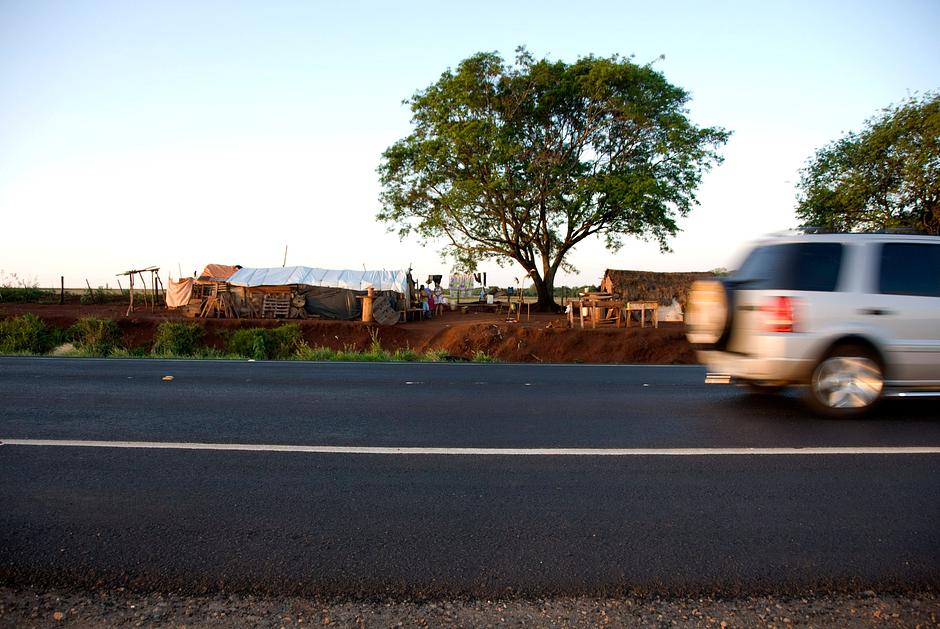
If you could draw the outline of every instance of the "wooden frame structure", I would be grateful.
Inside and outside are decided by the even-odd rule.
[[[640,312],[641,329],[646,326],[646,312],[650,311],[650,319],[654,328],[658,328],[658,315],[659,303],[655,301],[626,301],[613,299],[611,295],[603,294],[586,294],[578,301],[571,303],[571,308],[568,313],[569,327],[574,327],[575,311],[576,308],[581,328],[585,328],[585,319],[589,320],[592,328],[602,325],[615,325],[615,327],[630,327],[631,317],[632,312]]]
[[[131,270],[115,275],[119,276],[127,276],[129,279],[129,306],[125,316],[129,316],[135,310],[134,297],[134,286],[135,276],[139,278],[143,287],[144,308],[147,308],[147,303],[148,291],[150,291],[150,308],[152,313],[155,309],[155,306],[158,295],[158,286],[163,289],[162,281],[159,276],[159,267],[148,267],[143,269]],[[143,274],[148,272],[151,274],[151,288],[148,290],[146,280]]]

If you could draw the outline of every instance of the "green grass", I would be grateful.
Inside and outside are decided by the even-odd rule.
[[[310,347],[304,343],[296,352],[293,358],[297,360],[308,361],[325,361],[336,360],[337,351],[330,348],[320,346]]]
[[[246,358],[257,360],[285,360],[348,362],[442,362],[455,360],[443,347],[420,353],[408,347],[391,351],[382,347],[376,329],[370,330],[371,342],[367,349],[359,350],[350,345],[340,350],[320,346],[310,347],[304,342],[299,325],[288,324],[273,328],[245,328],[227,332],[227,347],[225,351],[204,346],[205,328],[196,323],[162,322],[156,330],[153,346],[128,348],[121,346],[121,331],[116,321],[87,318],[79,320],[67,332],[48,327],[38,316],[29,314],[0,321],[0,354],[29,355],[43,355],[67,342],[73,344],[71,348],[60,349],[56,356],[71,357],[156,358],[165,359],[185,358],[242,360]],[[470,360],[482,363],[498,362],[496,358],[477,350]]]
[[[442,348],[436,348],[427,351],[420,360],[423,362],[442,362],[447,360],[450,358],[450,354]]]
[[[129,350],[122,348],[115,349],[109,356],[110,358],[129,359],[151,358],[154,359],[165,359],[169,360],[180,359],[213,360],[235,360],[244,361],[245,357],[228,353],[214,348],[202,347],[191,354],[176,354],[169,352],[149,352],[140,348]],[[77,351],[62,355],[72,357],[80,357],[86,355]]]
[[[348,346],[341,350],[335,350],[330,348],[319,346],[311,348],[303,344],[294,355],[296,360],[315,361],[354,362],[389,362],[395,360],[395,354],[389,352],[374,344],[366,351],[357,350],[353,347]]]
[[[108,319],[82,318],[70,328],[68,334],[78,350],[92,356],[108,356],[118,347],[121,340],[121,331],[116,321]]]
[[[390,359],[395,362],[416,362],[421,360],[421,355],[416,352],[416,351],[409,348],[395,350]]]
[[[293,357],[297,360],[307,361],[338,362],[442,362],[454,359],[446,350],[439,348],[433,349],[422,354],[410,348],[406,348],[390,351],[384,349],[374,341],[368,350],[362,351],[348,346],[341,350],[337,350],[323,346],[310,347],[304,344],[297,350]],[[477,362],[499,362],[482,352],[477,352],[473,359]]]
[[[40,289],[36,281],[20,277],[15,273],[7,273],[0,269],[0,302],[31,303],[39,303],[57,301],[59,296],[52,290]]]
[[[17,303],[57,303],[59,298],[58,294],[54,291],[28,286],[10,287],[12,286],[0,286],[0,302]]]
[[[472,362],[483,363],[495,363],[500,361],[494,357],[489,355],[485,352],[481,350],[477,350],[473,355],[471,359]]]

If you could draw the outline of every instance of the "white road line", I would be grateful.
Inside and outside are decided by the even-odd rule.
[[[901,447],[817,447],[795,448],[498,448],[390,447],[295,445],[273,444],[240,444],[218,443],[117,441],[21,439],[0,439],[0,446],[90,447],[101,448],[195,450],[305,453],[316,454],[398,455],[466,455],[489,456],[675,456],[806,455],[940,455],[940,447],[919,446]]]

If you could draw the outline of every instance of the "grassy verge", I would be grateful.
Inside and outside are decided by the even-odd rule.
[[[295,324],[287,324],[274,328],[243,328],[229,332],[225,340],[225,351],[205,346],[205,328],[195,323],[163,322],[158,326],[152,347],[127,348],[121,345],[121,333],[116,321],[90,318],[81,319],[66,331],[48,327],[43,320],[31,314],[0,321],[0,355],[53,355],[67,357],[159,358],[285,360],[340,362],[440,362],[466,360],[449,355],[443,348],[433,349],[423,353],[407,348],[392,351],[381,347],[377,329],[370,330],[371,342],[367,349],[361,350],[348,346],[340,350],[319,346],[309,347],[303,339],[300,328]],[[469,361],[491,363],[499,360],[481,351],[476,351]]]
[[[48,328],[43,320],[31,314],[16,317],[0,321],[0,354],[44,354],[53,348],[59,341],[63,341],[60,334]]]

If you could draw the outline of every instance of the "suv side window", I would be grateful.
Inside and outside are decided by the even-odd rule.
[[[749,289],[816,291],[832,292],[836,289],[843,256],[843,245],[839,243],[787,243],[760,247],[754,249],[731,279]]]
[[[879,293],[886,294],[940,297],[940,246],[928,243],[885,243],[882,247],[879,280]]]

